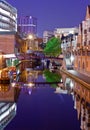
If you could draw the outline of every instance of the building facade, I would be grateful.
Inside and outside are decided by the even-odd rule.
[[[70,34],[73,34],[78,32],[78,28],[76,27],[72,27],[74,28],[57,28],[54,30],[54,34],[56,38],[57,37],[61,38],[63,34],[65,36],[66,36]]]
[[[36,36],[37,32],[37,18],[30,16],[22,16],[18,18],[18,30],[19,34],[21,34],[23,36],[29,34],[35,34]]]
[[[78,28],[70,28],[72,29],[68,28],[63,28],[65,29],[59,29],[59,30],[58,34],[60,34],[56,36],[62,37],[61,38],[61,42],[62,40],[61,46],[64,58],[63,61],[63,67],[66,69],[73,69],[74,67],[74,51],[76,48],[77,42]]]
[[[17,108],[16,103],[12,102],[9,103],[7,102],[8,103],[2,102],[0,104],[0,129],[2,130],[9,124],[11,120],[15,117]]]
[[[0,52],[2,52],[6,54],[10,54],[14,53],[15,36],[15,34],[17,30],[17,12],[16,8],[15,8],[8,3],[4,0],[0,0]]]
[[[67,76],[68,75],[63,74],[62,77],[63,85],[62,89],[65,90],[67,90],[69,95],[70,93],[72,96],[73,101],[74,105],[74,109],[75,109],[77,114],[77,118],[80,122],[80,126],[81,130],[90,130],[90,91],[85,87],[77,82],[76,82],[72,79]]]
[[[47,43],[50,38],[54,36],[54,32],[52,31],[44,31],[43,34],[43,43]]]
[[[79,32],[77,40],[77,47],[75,53],[75,64],[74,62],[75,69],[79,71],[84,74],[90,75],[90,6],[87,6],[86,15],[84,22],[83,20],[82,22],[79,26]]]
[[[1,54],[0,59],[0,64],[1,64],[0,68],[2,68],[6,66],[6,61],[4,57],[3,59],[3,53],[5,56],[5,54],[9,55],[7,54],[11,55],[14,54],[15,37],[15,36],[17,29],[17,9],[15,8],[7,2],[4,0],[0,0],[0,56]]]
[[[16,8],[15,8],[8,3],[4,0],[0,0],[0,32],[3,31],[17,31],[17,12]]]

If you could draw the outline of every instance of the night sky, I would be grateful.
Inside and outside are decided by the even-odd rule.
[[[88,5],[90,5],[90,0],[5,0],[8,2],[13,6],[17,8],[18,12],[18,16],[24,15],[23,16],[31,15],[37,18],[37,24],[38,36],[42,37],[43,31],[46,30],[51,30],[51,31],[55,28],[60,27],[58,28],[70,27],[74,27],[79,25],[85,17],[86,11],[87,4]]]

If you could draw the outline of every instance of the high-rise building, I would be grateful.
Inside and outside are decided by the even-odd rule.
[[[25,35],[30,34],[35,34],[36,36],[37,32],[37,18],[30,16],[22,16],[18,18],[18,32],[22,35],[24,35],[27,34]]]
[[[0,52],[7,53],[5,54],[10,54],[14,53],[14,48],[15,38],[15,34],[17,30],[17,12],[16,8],[15,8],[4,0],[0,0]]]
[[[15,116],[16,114],[17,107],[15,102],[10,102],[4,103],[6,102],[0,102],[0,130],[3,130],[10,122]]]
[[[14,54],[14,49],[15,51],[14,47],[15,41],[15,36],[17,29],[17,9],[15,8],[7,2],[4,0],[0,0],[0,57],[1,55],[0,60],[0,64],[1,64],[0,68],[3,68],[4,67],[2,58],[3,56],[3,54],[10,54],[10,55]]]

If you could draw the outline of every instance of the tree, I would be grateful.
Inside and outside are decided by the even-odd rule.
[[[44,53],[47,55],[52,56],[56,56],[60,55],[61,51],[61,40],[59,38],[53,37],[46,43],[46,47],[44,49]]]

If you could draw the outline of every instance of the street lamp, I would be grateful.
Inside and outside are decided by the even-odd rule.
[[[31,34],[29,34],[28,37],[29,40],[33,40],[34,36]]]

